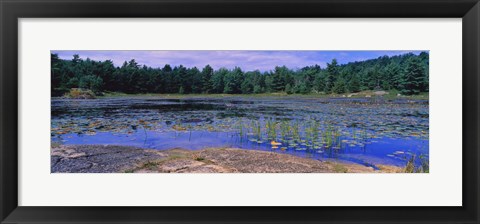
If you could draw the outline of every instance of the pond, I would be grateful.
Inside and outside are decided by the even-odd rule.
[[[412,158],[416,165],[428,165],[429,147],[429,105],[427,100],[412,100],[402,99],[388,100],[381,98],[324,98],[290,97],[184,97],[179,99],[160,97],[127,97],[78,100],[55,98],[51,100],[51,141],[66,144],[107,144],[128,145],[161,150],[176,148],[195,150],[211,147],[234,147],[246,149],[271,151],[322,160],[333,160],[338,159],[377,168],[377,164],[404,166]]]

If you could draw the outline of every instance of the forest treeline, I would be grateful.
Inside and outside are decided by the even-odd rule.
[[[329,93],[341,93],[380,89],[385,90],[395,89],[406,95],[411,95],[429,91],[429,55],[426,51],[417,55],[411,53],[394,56],[384,56],[374,59],[349,63],[340,65],[335,58],[323,68],[318,65],[314,65],[295,70],[284,66],[277,66],[271,71],[263,72],[257,71],[244,71],[238,67],[231,69],[221,68],[215,71],[209,64],[200,69],[196,67],[188,68],[181,65],[173,67],[167,64],[159,68],[154,68],[138,64],[134,59],[124,62],[122,66],[116,67],[111,60],[101,61],[95,61],[88,58],[84,60],[75,54],[71,60],[60,59],[57,54],[51,54],[51,86],[52,96],[61,96],[72,88],[79,88],[90,89],[96,93],[107,92],[120,92],[133,94],[140,93],[174,93],[185,94],[218,93],[241,94],[283,92],[290,94]]]

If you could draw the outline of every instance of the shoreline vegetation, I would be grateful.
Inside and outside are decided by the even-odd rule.
[[[51,173],[107,173],[118,172],[135,173],[164,172],[211,173],[344,173],[398,172],[402,173],[429,172],[428,146],[429,108],[429,52],[405,53],[398,55],[366,59],[356,57],[342,64],[330,56],[327,63],[321,62],[322,66],[309,62],[304,67],[286,66],[280,61],[275,61],[268,70],[242,70],[242,60],[228,67],[213,67],[207,64],[192,64],[186,59],[169,66],[165,61],[150,62],[150,66],[139,64],[135,59],[121,58],[124,63],[115,65],[112,60],[97,61],[74,54],[71,59],[60,58],[58,54],[51,53],[51,140]],[[189,63],[192,67],[182,66]]]
[[[102,147],[93,145],[103,143],[81,143],[81,145],[70,145],[60,146],[61,142],[54,142],[52,157],[52,172],[168,172],[175,172],[176,168],[173,170],[169,170],[164,167],[155,165],[157,160],[153,159],[137,157],[140,155],[147,155],[150,153],[141,153],[149,151],[148,146],[144,147],[119,146],[114,144],[106,145]],[[280,93],[256,94],[252,95],[236,94],[131,94],[107,93],[97,99],[89,102],[93,103],[98,100],[115,100],[116,98],[130,100],[168,100],[172,99],[181,100],[202,100],[206,99],[217,100],[220,98],[230,100],[242,100],[246,99],[259,100],[265,100],[265,99],[277,101],[288,100],[309,100],[309,102],[317,102],[340,97],[344,97],[344,99],[355,98],[369,99],[369,104],[380,105],[388,103],[397,104],[396,100],[401,100],[410,104],[415,105],[428,103],[428,95],[400,96],[394,92],[378,91],[365,91],[352,95],[321,95],[317,94],[305,95],[299,95]],[[405,173],[426,172],[419,168],[425,164],[416,164],[419,161],[423,163],[422,155],[416,155],[417,158],[407,156],[405,149],[399,148],[394,154],[388,156],[400,156],[405,155],[405,163],[402,165],[386,165],[381,163],[363,161],[355,162],[344,160],[336,160],[332,158],[321,158],[320,160],[335,164],[326,170],[318,169],[310,172],[336,172],[342,171],[349,172],[396,172]],[[259,134],[254,131],[248,131],[253,127],[257,127],[260,123],[254,121],[253,126],[249,126],[250,122],[240,122],[241,126],[237,123],[230,126],[228,124],[216,125],[205,124],[208,128],[209,131],[215,131],[214,127],[229,127],[235,129],[232,131],[240,136],[249,136],[247,132],[251,132],[255,136],[261,136],[265,135],[270,136],[268,142],[272,141],[272,150],[281,141],[285,148],[288,146],[288,136],[284,137],[282,133],[294,133],[296,129],[290,129],[284,130],[285,126],[290,124],[295,125],[295,122],[291,123],[285,121],[271,125],[271,120],[263,125],[267,128],[259,127]],[[314,123],[308,122],[304,124],[310,127],[304,130],[306,140],[312,141],[316,144],[314,139],[308,140],[312,130],[324,130],[318,133],[318,137],[325,141],[325,146],[327,151],[333,145],[340,148],[345,145],[358,144],[352,142],[360,142],[364,137],[367,138],[366,129],[350,130],[353,134],[353,140],[339,140],[340,136],[351,134],[343,132],[336,128],[329,131],[328,126],[326,130],[315,126],[321,124],[318,122]],[[104,128],[120,126],[133,126],[141,128],[135,128],[129,133],[133,133],[138,129],[143,133],[146,129],[145,127],[157,127],[153,124],[160,122],[151,120],[156,118],[140,118],[135,118],[130,122],[123,124],[112,124],[107,120],[100,120],[90,121],[86,123],[80,122],[73,122],[81,124],[88,125],[88,131],[84,132],[80,130],[66,128],[64,132],[56,126],[55,133],[64,134],[68,132],[83,133],[87,136],[94,135],[102,132]],[[106,160],[115,164],[114,167],[120,166],[117,164],[137,165],[134,167],[128,166],[128,168],[111,170],[104,166],[104,171],[98,170],[101,166],[94,166],[86,160],[80,158],[86,156],[91,159],[95,158],[94,154],[89,154],[105,148],[108,149],[101,153],[103,159],[94,159],[101,164]],[[182,158],[188,155],[191,157],[206,150],[204,149],[189,149],[188,146],[183,147],[179,146],[160,150],[155,149],[154,155],[158,155],[157,152],[161,155],[169,155],[172,150],[176,152],[182,151]],[[162,130],[174,131],[176,136],[180,133],[184,133],[191,136],[191,131],[204,126],[193,126],[190,124],[182,124],[177,116],[175,125],[165,126]],[[192,161],[192,159],[186,159],[189,161],[182,161],[188,164],[199,165],[196,169],[186,169],[182,171],[201,172],[224,172],[233,170],[229,168],[225,170],[220,169],[207,170],[203,170],[205,164],[200,166],[198,161]],[[243,148],[238,150],[246,151],[247,155],[242,155],[241,159],[248,159],[259,162],[251,155],[264,155],[259,150]],[[292,155],[288,155],[302,160],[301,164],[306,161],[320,161],[313,158],[305,158],[304,156]],[[59,150],[63,147],[68,148],[66,156],[56,157]],[[127,153],[129,155],[127,159],[119,155],[125,154],[121,150],[132,151]],[[186,121],[202,121],[202,119],[189,117]],[[275,166],[273,161],[267,164],[265,169],[270,169],[269,166]],[[145,165],[157,170],[144,169],[142,164],[151,164]],[[273,150],[267,152],[280,155],[286,155]],[[295,172],[285,168],[277,172]],[[254,137],[245,138],[245,141],[250,141]],[[137,158],[142,161],[134,160],[132,164],[131,158]],[[425,116],[421,114],[410,114],[413,116]],[[234,155],[227,153],[225,159]],[[62,163],[58,163],[60,157],[64,159]],[[361,124],[351,123],[351,126],[356,125],[355,127]],[[373,132],[367,135],[374,138]],[[87,103],[87,102],[83,98],[78,100]],[[289,157],[280,157],[277,159],[286,159]],[[81,149],[80,155],[75,151]],[[241,170],[241,167],[236,167],[235,170]],[[78,156],[80,159],[71,159]],[[277,134],[271,134],[272,131]],[[134,148],[138,150],[133,152]],[[182,164],[176,164],[175,167]],[[376,99],[384,99],[379,101]],[[220,132],[222,129],[216,130]],[[145,139],[147,134],[145,131]],[[150,162],[154,161],[154,165]],[[138,137],[131,137],[135,139]]]
[[[125,98],[132,97],[132,98],[139,97],[146,97],[170,99],[199,98],[209,98],[248,97],[259,98],[263,97],[268,98],[274,98],[278,97],[287,98],[379,98],[377,97],[388,100],[400,99],[419,100],[429,100],[429,92],[422,92],[416,95],[401,95],[397,90],[385,91],[382,90],[378,91],[363,91],[354,93],[334,94],[308,93],[310,94],[288,94],[283,92],[252,94],[178,94],[170,94],[150,93],[130,94],[118,92],[102,92],[101,94],[97,95],[88,89],[82,89],[74,88],[61,97],[51,97],[55,98],[84,99],[118,98],[125,97]]]
[[[51,151],[51,173],[58,173],[403,173],[408,172],[408,166],[404,167],[376,164],[377,169],[362,165],[339,160],[318,160],[271,152],[233,148],[210,148],[194,151],[178,148],[160,151],[129,146],[101,145],[53,145]]]
[[[317,94],[322,95],[341,94],[352,94],[364,91],[383,91],[396,92],[402,95],[418,95],[429,91],[429,55],[426,51],[417,55],[410,53],[394,56],[383,56],[375,59],[339,64],[335,58],[323,68],[317,64],[300,68],[289,68],[284,65],[277,65],[269,71],[245,71],[238,67],[230,69],[224,67],[215,69],[208,65],[203,68],[165,65],[161,67],[151,67],[139,64],[133,59],[124,62],[122,66],[115,66],[112,60],[100,61],[95,61],[88,58],[84,60],[75,54],[71,60],[60,59],[57,54],[51,54],[51,96],[61,96],[73,89],[83,89],[90,90],[97,95],[102,95],[103,92],[120,92],[128,94],[267,94],[281,93],[290,94]]]

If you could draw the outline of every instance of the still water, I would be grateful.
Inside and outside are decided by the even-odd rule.
[[[374,167],[378,164],[404,166],[409,159],[415,156],[415,163],[428,162],[429,146],[429,112],[428,101],[370,99],[366,98],[353,99],[349,98],[328,99],[324,98],[286,97],[230,97],[169,99],[149,97],[87,99],[86,100],[52,99],[52,111],[51,135],[52,141],[64,144],[107,144],[128,145],[161,150],[176,148],[195,150],[211,147],[234,147],[246,149],[270,151],[323,160],[339,159]]]

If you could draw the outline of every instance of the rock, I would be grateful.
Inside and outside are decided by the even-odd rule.
[[[375,91],[374,94],[380,96],[388,94],[388,92],[384,91]]]
[[[271,152],[230,148],[213,148],[196,151],[180,149],[165,150],[161,151],[127,146],[101,145],[63,145],[52,149],[51,156],[51,173],[120,173],[124,172],[145,173],[324,173],[347,172],[391,172],[403,169],[385,166],[384,170],[374,170],[373,168],[357,164],[345,163],[340,161],[328,162],[320,161],[315,159],[298,157],[296,156]]]
[[[371,97],[371,95],[367,95],[364,97],[369,98]]]
[[[62,145],[51,150],[51,173],[113,173],[135,168],[137,164],[147,161],[154,161],[165,157],[166,156],[156,150],[149,150],[135,147],[123,146],[85,145]]]
[[[200,167],[205,163],[186,158],[183,159],[177,159],[169,160],[165,162],[163,162],[161,166],[156,166],[161,169],[158,171],[165,172],[178,172],[182,170],[189,169],[195,170],[196,167]]]
[[[400,93],[397,93],[397,97],[402,96]]]

